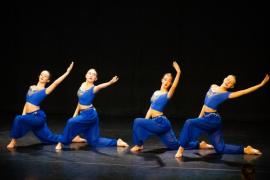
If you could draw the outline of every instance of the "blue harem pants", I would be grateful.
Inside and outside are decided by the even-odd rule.
[[[96,108],[91,108],[84,110],[80,111],[80,114],[75,117],[69,119],[64,129],[63,135],[61,137],[59,142],[63,143],[64,144],[69,144],[71,143],[73,138],[79,134],[83,134],[86,139],[87,139],[87,143],[91,146],[96,147],[106,147],[115,146],[117,145],[117,141],[116,139],[112,139],[100,137],[99,124],[99,120],[98,115],[95,109]]]
[[[23,115],[17,115],[14,120],[10,134],[10,137],[16,139],[20,138],[26,134],[27,132],[32,131],[39,140],[44,143],[48,143],[53,144],[59,142],[60,135],[55,134],[51,132],[47,125],[46,120],[46,115],[43,110],[39,110]]]
[[[179,145],[184,148],[187,146],[190,141],[193,141],[198,138],[201,134],[206,133],[209,137],[210,142],[214,147],[217,153],[224,154],[243,154],[244,152],[244,147],[242,146],[233,145],[229,144],[225,144],[222,133],[221,128],[221,118],[219,114],[217,113],[205,113],[204,117],[191,119],[186,120],[186,121],[180,133],[179,140]]]
[[[178,149],[179,145],[174,132],[173,131],[170,121],[164,116],[160,116],[150,119],[140,118],[136,118],[133,123],[133,142],[134,144],[139,146],[143,145],[144,141],[150,136],[154,135],[158,136],[168,149],[172,149],[173,150]],[[189,149],[197,149],[199,145],[198,142],[193,141],[195,142],[190,142],[188,147],[186,148]]]

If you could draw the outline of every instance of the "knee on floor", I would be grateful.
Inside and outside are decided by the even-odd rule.
[[[214,148],[216,152],[216,153],[221,154],[223,154],[224,150],[224,146],[215,146]]]

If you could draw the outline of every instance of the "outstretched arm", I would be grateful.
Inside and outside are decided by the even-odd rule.
[[[168,93],[168,98],[171,98],[173,95],[178,84],[180,77],[181,71],[179,66],[175,60],[173,63],[173,66],[177,73],[175,77],[172,85]]]
[[[119,76],[114,76],[111,80],[105,83],[100,84],[94,87],[94,93],[98,92],[98,91],[107,87],[117,82],[119,78],[117,77]]]
[[[230,93],[229,97],[230,99],[232,98],[236,98],[241,96],[255,91],[265,85],[269,80],[269,76],[268,73],[260,84],[259,84],[246,89]]]
[[[46,94],[50,94],[63,80],[67,77],[71,70],[72,70],[73,66],[74,63],[72,62],[69,67],[68,67],[66,72],[52,83],[47,89],[46,87]]]

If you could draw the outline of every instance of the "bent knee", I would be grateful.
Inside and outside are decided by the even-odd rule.
[[[138,118],[134,119],[134,120],[133,124],[136,125],[141,123],[144,119],[142,118]]]
[[[87,143],[91,146],[93,147],[97,147],[98,145],[98,140],[96,139],[87,139]]]
[[[194,123],[194,119],[187,119],[185,123],[187,125],[192,125]]]
[[[78,123],[79,121],[76,119],[69,119],[67,123],[67,124],[72,125],[74,125]]]
[[[20,121],[22,119],[22,115],[17,115],[14,120],[16,121]]]

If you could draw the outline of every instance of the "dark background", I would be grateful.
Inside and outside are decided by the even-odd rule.
[[[11,124],[15,114],[21,113],[25,99],[25,95],[30,85],[37,83],[37,78],[42,69],[50,70],[54,80],[64,72],[72,60],[76,63],[71,73],[61,85],[43,102],[42,107],[49,116],[62,115],[67,118],[73,114],[77,103],[76,91],[84,80],[84,76],[89,68],[96,68],[99,74],[98,84],[110,80],[112,76],[117,75],[121,78],[118,83],[100,92],[95,99],[94,103],[101,116],[114,117],[125,117],[131,120],[140,116],[144,116],[149,106],[150,97],[155,90],[160,88],[160,81],[164,73],[169,72],[175,73],[172,64],[173,59],[177,60],[181,67],[182,72],[180,82],[173,98],[168,105],[165,111],[169,118],[181,121],[190,117],[196,117],[199,113],[207,90],[212,83],[221,84],[226,75],[234,73],[237,77],[236,91],[259,83],[269,71],[269,22],[267,5],[259,3],[210,3],[202,1],[197,3],[176,1],[157,1],[149,3],[143,2],[90,1],[86,3],[75,2],[71,3],[42,3],[13,2],[1,7],[3,53],[1,55],[1,123]],[[270,116],[269,109],[270,83],[260,90],[241,98],[228,101],[220,106],[220,112],[227,121],[234,120],[248,122],[266,121]]]

